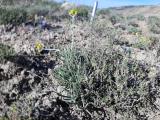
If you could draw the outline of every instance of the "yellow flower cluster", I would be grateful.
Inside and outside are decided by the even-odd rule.
[[[35,50],[38,54],[39,53],[43,50],[44,46],[40,41],[37,41],[35,44]]]
[[[78,14],[78,10],[76,9],[72,9],[69,11],[69,15],[74,16],[76,16]]]

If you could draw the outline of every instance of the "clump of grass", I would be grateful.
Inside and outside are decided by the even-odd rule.
[[[1,62],[8,58],[9,57],[13,56],[15,53],[14,49],[7,45],[1,44],[0,45],[0,60]]]
[[[14,0],[1,0],[0,3],[2,5],[13,5],[14,4]]]
[[[141,21],[145,21],[146,19],[144,15],[140,14],[137,15],[137,20]]]
[[[160,18],[159,18],[155,16],[151,16],[148,18],[148,22],[150,30],[150,31],[156,34],[160,34]]]
[[[24,9],[11,7],[10,8],[6,7],[0,7],[0,24],[7,25],[9,24],[18,25],[26,21],[27,15],[27,13]]]
[[[114,15],[110,17],[110,21],[111,21],[113,25],[117,23],[119,23],[123,21],[124,19],[124,18],[121,14],[118,14]]]
[[[31,17],[34,17],[35,15],[42,16],[50,16],[50,13],[54,13],[55,11],[59,9],[60,6],[61,5],[55,2],[43,1],[37,1],[36,3],[31,6],[26,7],[27,12],[28,14],[27,15]]]
[[[51,8],[48,8],[43,6],[43,7],[36,5],[37,6],[28,7],[26,8],[27,14],[27,20],[31,20],[34,21],[35,20],[35,16],[43,16],[47,17],[49,13]]]
[[[80,94],[80,85],[82,81],[84,78],[85,71],[84,69],[84,65],[82,65],[82,60],[81,60],[83,56],[81,56],[81,52],[79,52],[74,48],[70,47],[66,47],[68,48],[64,49],[62,53],[60,54],[63,60],[63,64],[64,63],[62,67],[58,68],[55,72],[57,77],[61,80],[61,84],[66,86],[66,89],[68,89],[72,92],[69,94],[72,94],[72,98],[75,102],[75,100]]]
[[[149,49],[153,50],[154,49],[158,49],[159,47],[159,37],[154,36],[150,36],[149,38],[151,42],[150,47],[149,45]]]
[[[134,21],[130,21],[128,24],[128,26],[130,26],[138,28],[140,26]]]
[[[102,9],[98,10],[98,15],[110,15],[111,11],[111,10],[107,8],[108,9]]]
[[[5,24],[3,25],[9,24],[18,25],[27,21],[28,20],[33,20],[35,15],[41,16],[45,16],[49,18],[51,15],[51,13],[53,13],[58,10],[59,10],[60,4],[55,2],[43,1],[37,1],[39,0],[33,1],[27,1],[28,2],[25,6],[26,1],[24,1],[25,2],[24,5],[20,4],[23,1],[18,0],[14,1],[13,0],[13,4],[10,0],[11,3],[7,3],[10,1],[2,1],[3,4],[5,4],[5,6],[1,6],[0,9],[0,24]]]
[[[128,33],[135,35],[138,33],[138,34],[142,34],[142,30],[139,29],[139,28],[131,26],[129,26],[128,29]]]
[[[77,8],[78,12],[77,16],[79,20],[88,20],[89,18],[89,8],[85,6],[80,6]]]
[[[8,118],[4,117],[0,117],[0,120],[10,120]]]

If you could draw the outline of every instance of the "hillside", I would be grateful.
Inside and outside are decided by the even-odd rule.
[[[159,15],[160,11],[160,5],[148,6],[150,5],[146,6],[127,6],[129,7],[125,6],[127,7],[122,7],[112,8],[114,12],[118,13],[119,14],[127,15],[128,16],[129,15],[142,14],[147,17],[150,16],[159,16],[160,14]]]

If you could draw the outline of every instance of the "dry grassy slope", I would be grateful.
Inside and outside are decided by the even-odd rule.
[[[57,82],[53,76],[51,70],[57,67],[59,61],[56,61],[57,57],[52,59],[51,63],[54,63],[52,69],[46,67],[50,63],[49,58],[35,65],[35,61],[39,58],[32,59],[34,58],[29,58],[27,62],[28,64],[23,65],[21,61],[15,60],[16,68],[13,63],[9,62],[4,65],[0,66],[4,72],[2,77],[6,77],[8,80],[0,81],[0,90],[6,93],[8,95],[0,95],[0,109],[5,109],[9,111],[11,106],[6,103],[3,107],[1,104],[6,101],[12,102],[13,101],[20,106],[20,109],[26,109],[29,107],[20,105],[25,102],[29,104],[28,99],[35,103],[35,107],[38,106],[42,107],[46,106],[50,106],[52,102],[57,96],[53,91],[59,91],[58,86],[55,82]],[[53,30],[48,31],[46,30],[39,33],[39,28],[32,28],[31,30],[29,26],[20,26],[13,32],[4,33],[0,33],[0,41],[4,41],[5,44],[10,45],[14,48],[17,53],[23,51],[30,54],[34,51],[34,44],[37,39],[39,39],[48,47],[53,47],[58,48],[58,46],[64,46],[68,44],[74,40],[75,44],[79,47],[86,47],[86,48],[91,46],[91,40],[95,43],[94,49],[103,45],[107,46],[110,39],[115,39],[119,40],[118,31],[116,36],[110,36],[114,38],[107,37],[111,34],[113,29],[109,29],[110,27],[114,27],[108,19],[104,18],[105,19],[97,19],[94,25],[96,30],[93,30],[94,27],[90,27],[90,24],[83,22],[77,22],[73,26],[70,21],[64,21],[56,23],[51,20],[51,25],[53,26]],[[157,74],[160,68],[160,64],[155,60],[157,60],[155,51],[149,51],[141,50],[137,48],[132,48],[131,57],[139,61],[143,61],[148,64],[153,66],[153,70],[149,73]],[[137,14],[141,14],[147,16],[160,16],[160,7],[156,6],[147,6],[143,7],[130,7],[122,9],[114,9],[115,12],[129,16]],[[144,35],[149,35],[151,34],[148,28],[148,25],[146,21],[138,21],[133,21],[138,23]],[[135,42],[135,35],[129,34],[128,35],[127,30],[119,34],[128,40]],[[150,111],[148,120],[159,120],[159,116],[160,112],[150,114],[154,111]],[[40,74],[40,68],[45,71],[41,72],[48,73],[47,77],[43,78],[37,78],[36,73]],[[113,48],[118,49],[124,53],[125,50],[126,52],[128,47],[118,45],[114,45]],[[44,96],[48,91],[52,93],[48,97]],[[13,69],[13,71],[6,76],[6,72],[7,73]],[[159,107],[160,101],[159,99],[156,101]],[[20,86],[17,88],[13,88],[14,85]],[[2,111],[0,111],[0,115],[5,113]],[[16,96],[17,98],[12,97],[12,94]],[[30,86],[25,84],[34,84]],[[6,86],[9,86],[9,89],[6,89]],[[17,89],[18,93],[14,93]],[[31,70],[35,70],[32,73]],[[14,76],[11,79],[10,76]],[[41,87],[42,84],[45,87]],[[31,89],[29,92],[27,89]],[[3,100],[1,97],[4,97]],[[23,58],[24,60],[27,58]],[[34,63],[32,66],[32,62]],[[25,74],[29,74],[28,76]],[[13,75],[16,74],[16,76]],[[57,112],[54,113],[57,114]]]
[[[142,29],[142,35],[148,38],[152,37],[156,37],[159,38],[160,36],[160,34],[156,34],[151,32],[149,26],[148,22],[148,18],[147,17],[151,16],[155,16],[160,17],[160,7],[159,5],[155,6],[130,6],[122,7],[112,8],[112,13],[117,14],[122,14],[122,15],[127,17],[130,16],[138,15],[142,15],[146,17],[146,20],[143,21],[135,19],[125,19],[126,21],[126,23],[128,23],[132,21],[134,24],[134,21],[137,25],[138,23],[138,25],[137,29],[138,27],[141,31]],[[146,53],[143,51],[137,49],[137,51],[135,48],[135,55],[134,53],[133,58],[136,58],[138,60],[147,60],[149,64],[150,63],[153,63],[151,62],[155,63],[151,60],[153,60],[154,52],[155,51],[150,51],[150,52],[147,56],[147,51]],[[128,33],[128,29],[125,30],[127,31],[123,31],[123,33],[121,35],[122,39],[120,39],[124,42],[128,42],[130,44],[135,44],[139,42],[135,40],[137,39],[135,35],[131,34]],[[118,24],[124,24],[122,23],[124,22],[120,23]],[[155,47],[154,45],[154,49],[156,49]],[[151,58],[150,60],[148,59]]]
[[[150,16],[155,16],[160,17],[160,5],[151,5],[153,6],[149,5],[151,6],[127,6],[119,7],[111,8],[112,12],[112,13],[116,14],[120,14],[127,17],[130,16],[138,15],[142,15],[146,17],[147,18]],[[153,33],[149,30],[148,19],[144,20],[146,21],[141,21],[137,20],[133,21],[138,24],[140,29],[141,30],[142,30],[143,35],[152,36],[150,35],[157,37],[159,37],[159,34],[155,34]]]
[[[135,20],[133,22],[137,23],[139,26],[140,30],[142,30],[142,33],[145,35],[150,35],[148,36],[153,35],[159,37],[159,35],[158,34],[154,34],[151,32],[150,32],[148,23],[148,19],[146,19],[150,16],[155,16],[160,17],[160,5],[153,5],[155,6],[151,5],[153,6],[149,5],[151,6],[131,6],[115,7],[109,9],[111,10],[113,14],[120,14],[124,16],[124,17],[128,17],[131,16],[129,17],[136,15],[141,15],[147,18],[145,19],[147,20],[142,21],[133,19]],[[105,19],[109,19],[106,15],[105,18]],[[129,20],[125,20],[128,22],[129,22]],[[112,24],[111,26],[113,27]]]
[[[113,8],[113,11],[120,14],[127,15],[128,16],[129,15],[142,14],[147,17],[150,16],[160,16],[160,5],[155,5],[157,6],[140,6],[126,7]]]

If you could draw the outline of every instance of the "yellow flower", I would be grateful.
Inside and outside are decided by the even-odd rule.
[[[78,10],[76,9],[72,9],[69,11],[69,15],[74,16],[76,16],[78,14]]]
[[[35,44],[35,51],[39,53],[43,50],[44,46],[40,41],[37,41]]]

